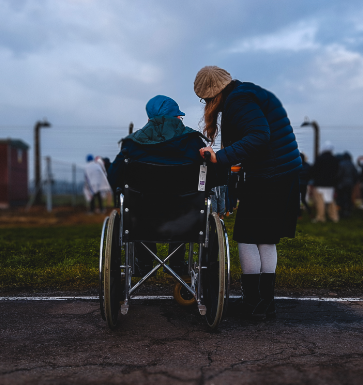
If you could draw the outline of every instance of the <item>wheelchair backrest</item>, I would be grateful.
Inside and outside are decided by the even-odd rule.
[[[156,164],[132,161],[125,166],[124,207],[123,214],[124,222],[123,227],[126,241],[142,241],[171,243],[172,242],[200,242],[200,232],[205,232],[205,192],[198,189],[200,165],[191,163],[174,165]]]

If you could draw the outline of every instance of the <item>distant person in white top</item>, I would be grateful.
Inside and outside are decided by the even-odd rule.
[[[109,194],[111,190],[104,168],[97,160],[96,162],[91,154],[86,157],[87,163],[84,170],[85,176],[84,194],[86,199],[90,204],[90,213],[99,212],[104,212],[103,204],[102,202],[103,194]],[[99,209],[95,210],[95,203],[96,199],[98,202]]]
[[[332,154],[334,147],[330,141],[326,141],[322,147],[321,153],[316,160],[312,170],[312,176],[314,184],[314,198],[316,209],[316,217],[313,222],[326,222],[325,211],[325,206],[327,206],[327,212],[330,219],[334,222],[338,222],[339,220],[338,211],[334,199],[335,188],[337,183],[337,179],[339,164],[338,159]]]

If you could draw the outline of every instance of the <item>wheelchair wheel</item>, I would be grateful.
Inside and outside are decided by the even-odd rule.
[[[221,223],[224,235],[225,243],[226,258],[225,259],[226,263],[225,268],[225,292],[224,305],[224,309],[223,311],[225,315],[228,309],[230,289],[231,275],[231,267],[230,258],[229,243],[228,234],[223,220],[221,220]]]
[[[222,318],[224,305],[225,289],[225,239],[221,221],[216,213],[211,213],[209,220],[209,241],[208,246],[204,251],[204,258],[203,265],[207,267],[203,270],[202,277],[203,297],[203,301],[207,308],[206,319],[208,325],[211,330],[217,328]]]
[[[174,298],[179,305],[183,306],[188,306],[193,305],[196,301],[195,297],[181,284],[177,282],[174,287],[173,294]],[[190,284],[190,277],[189,280],[185,280],[185,282]]]
[[[109,219],[109,217],[106,217],[103,223],[103,227],[102,228],[100,245],[99,266],[99,299],[101,316],[104,321],[106,321],[105,311],[104,306],[104,271],[105,249],[105,244],[106,242],[105,235],[107,231],[107,227]]]
[[[117,326],[119,310],[120,310],[120,301],[123,300],[122,295],[123,290],[121,276],[121,248],[119,244],[119,234],[120,218],[117,211],[113,210],[109,218],[107,232],[105,253],[104,272],[104,301],[106,320],[109,327],[113,329]]]

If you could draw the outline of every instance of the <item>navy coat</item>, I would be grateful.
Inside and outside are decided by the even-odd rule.
[[[246,179],[271,179],[299,171],[302,163],[295,136],[286,112],[281,103],[274,94],[252,83],[236,81],[236,86],[225,101],[222,113],[222,140],[224,148],[216,153],[218,164],[231,165],[241,163],[246,174]]]

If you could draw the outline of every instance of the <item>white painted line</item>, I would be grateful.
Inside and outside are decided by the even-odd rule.
[[[78,296],[80,297],[71,296],[57,297],[53,296],[51,297],[0,297],[0,301],[49,301],[53,301],[74,300],[97,300],[100,298],[97,296]]]
[[[284,300],[290,300],[309,301],[332,302],[363,302],[363,298],[349,298],[351,297],[344,298],[324,297],[275,297],[275,299]]]
[[[131,296],[131,299],[140,300],[171,300],[175,298],[172,296]]]
[[[49,296],[47,297],[0,297],[0,301],[54,301],[77,300],[97,300],[100,298],[97,296],[63,296],[59,297],[53,296]],[[275,297],[275,299],[280,300],[288,300],[309,301],[332,302],[363,302],[363,298],[348,298],[312,297]],[[174,296],[135,296],[130,299],[137,300],[172,300]],[[233,295],[229,298],[235,299],[241,296]]]

